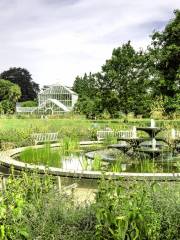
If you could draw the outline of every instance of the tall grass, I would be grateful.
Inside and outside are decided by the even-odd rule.
[[[96,153],[92,162],[92,170],[97,171],[98,171],[102,170],[101,166],[102,168],[102,159],[100,155],[97,154]]]
[[[29,148],[24,151],[20,153],[19,158],[22,161],[28,163],[39,165],[52,166],[57,167],[61,167],[62,163],[61,161],[62,157],[61,153],[59,150],[55,150],[50,147],[50,145],[46,145],[45,147],[41,149],[37,149]]]
[[[79,141],[78,143],[77,139],[71,138],[66,137],[64,140],[60,141],[60,147],[56,148],[51,148],[50,144],[47,144],[42,148],[35,149],[31,147],[28,148],[24,151],[20,153],[19,158],[23,162],[35,164],[48,166],[61,167],[62,165],[62,160],[63,160],[65,156],[69,156],[72,153],[77,155],[80,151]]]
[[[73,136],[69,137],[66,137],[60,141],[60,150],[62,153],[62,154],[66,156],[72,153],[78,153],[80,150],[80,145],[78,139],[76,137],[72,137]]]

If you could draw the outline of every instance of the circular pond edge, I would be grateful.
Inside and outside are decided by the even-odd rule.
[[[48,174],[56,176],[69,177],[74,178],[97,179],[99,179],[103,177],[106,179],[112,179],[116,180],[120,179],[127,180],[135,180],[142,181],[146,180],[153,181],[180,181],[180,173],[127,173],[103,172],[103,173],[99,171],[75,170],[67,170],[60,168],[52,167],[48,167],[48,168],[42,165],[37,165],[25,163],[14,159],[13,156],[16,155],[30,147],[34,149],[42,148],[45,146],[43,145],[33,145],[35,146],[30,146],[12,149],[0,152],[0,164],[5,167],[9,168],[13,167],[15,171],[16,170],[23,171],[23,170],[36,171],[41,174]],[[101,142],[93,141],[84,141],[79,143],[81,144],[79,145],[90,145],[95,144]],[[59,145],[61,144],[50,144],[52,148],[61,146]]]

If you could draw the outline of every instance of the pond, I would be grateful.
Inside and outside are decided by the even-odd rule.
[[[65,150],[61,147],[55,148],[50,148],[50,146],[46,146],[41,149],[34,149],[30,148],[21,153],[17,156],[18,160],[29,163],[54,167],[57,167],[68,170],[83,170],[100,171],[123,172],[128,172],[151,173],[167,173],[180,172],[180,155],[172,156],[171,154],[167,155],[162,155],[161,157],[152,159],[147,156],[149,155],[138,155],[128,156],[121,151],[117,149],[101,149],[102,147],[98,146],[86,147],[68,150],[69,151]]]

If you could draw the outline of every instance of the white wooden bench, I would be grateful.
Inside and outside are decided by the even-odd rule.
[[[35,133],[31,135],[31,137],[34,141],[35,145],[37,145],[39,143],[55,142],[59,141],[58,140],[58,132],[54,132],[56,133]]]
[[[109,137],[114,137],[114,133],[116,133],[112,130],[99,130],[101,131],[97,131],[97,140],[100,141],[105,139]]]
[[[124,139],[122,138],[127,139],[133,139],[137,138],[136,127],[133,127],[133,129],[129,131],[127,130],[116,131],[112,130],[105,130],[97,131],[97,137],[98,141],[103,140],[109,137],[114,137]]]

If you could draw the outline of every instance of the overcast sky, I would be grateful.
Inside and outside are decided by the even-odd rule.
[[[20,67],[25,68],[32,74],[33,80],[41,85],[48,84],[59,83],[71,86],[74,80],[77,75],[82,75],[86,72],[95,72],[100,70],[106,59],[110,58],[113,49],[130,40],[136,49],[141,47],[145,48],[150,42],[149,36],[153,30],[162,30],[173,14],[173,10],[180,7],[180,0],[78,0],[0,0],[0,72],[8,69],[11,67]]]

